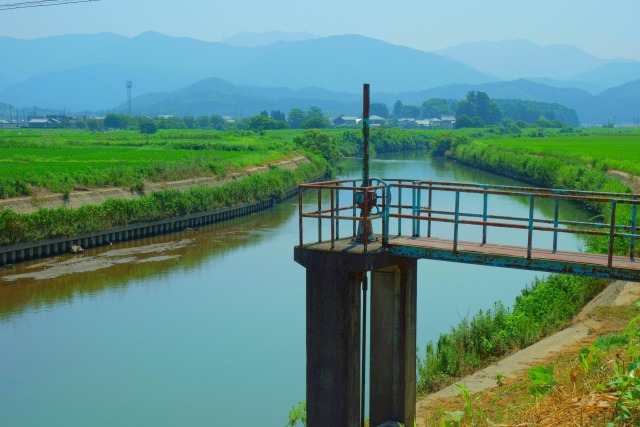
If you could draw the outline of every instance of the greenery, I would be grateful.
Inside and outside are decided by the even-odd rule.
[[[281,198],[286,190],[325,173],[327,166],[326,161],[316,158],[312,163],[301,165],[296,171],[274,168],[264,173],[252,175],[241,180],[230,182],[219,187],[195,187],[183,192],[176,190],[167,190],[157,191],[137,199],[111,199],[98,206],[94,205],[86,205],[74,210],[64,207],[53,209],[42,209],[30,214],[18,214],[10,210],[0,210],[0,245],[5,245],[102,230],[133,223],[151,221],[194,213],[210,211],[219,208],[275,198]]]
[[[418,392],[427,393],[448,384],[453,380],[484,366],[487,362],[534,343],[571,319],[582,307],[606,285],[606,281],[572,276],[551,275],[544,281],[537,281],[531,286],[522,291],[511,310],[507,310],[501,303],[495,303],[493,310],[481,311],[470,319],[465,319],[449,333],[441,335],[436,345],[428,342],[424,354],[418,356]],[[497,150],[503,140],[488,144],[484,142],[460,139],[458,144],[450,143],[453,158],[468,165],[548,187],[595,191],[628,192],[627,188],[617,180],[609,178],[601,168],[596,168],[579,161],[569,162],[564,159],[549,156],[543,151],[527,157],[520,152]],[[592,237],[587,240],[588,249],[593,252],[606,251],[606,238]],[[593,212],[606,218],[608,207],[594,204],[585,207]],[[630,212],[620,208],[617,223],[630,223]],[[447,138],[439,136],[446,148]]]
[[[67,195],[74,189],[109,185],[138,189],[144,189],[144,182],[154,182],[185,179],[202,176],[222,177],[246,167],[289,158],[294,155],[293,135],[286,133],[272,133],[264,134],[242,131],[160,130],[156,134],[144,135],[134,131],[114,131],[103,133],[75,130],[5,130],[0,132],[0,197],[5,198],[31,195],[34,189],[40,187]]]

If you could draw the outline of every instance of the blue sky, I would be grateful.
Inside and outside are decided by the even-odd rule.
[[[261,32],[275,30],[294,32],[305,31],[323,36],[354,33],[428,51],[472,41],[515,39],[527,39],[539,45],[560,44],[575,45],[594,55],[604,58],[623,57],[640,60],[640,0],[365,0],[262,0],[102,0],[95,2],[49,7],[0,11],[0,35],[21,38],[35,38],[53,35],[110,32],[130,36],[151,30],[171,35],[214,41],[245,31]],[[0,5],[17,2],[20,0],[0,0]]]

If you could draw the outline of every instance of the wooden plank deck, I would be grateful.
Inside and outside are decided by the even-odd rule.
[[[536,248],[532,249],[531,258],[527,258],[527,251],[526,247],[474,242],[458,241],[457,253],[453,253],[453,241],[439,238],[416,237],[398,236],[389,238],[388,247],[392,255],[470,263],[486,265],[534,270],[627,280],[640,282],[640,260],[633,261],[627,256],[614,256],[612,266],[608,267],[608,255],[563,251],[555,251]]]

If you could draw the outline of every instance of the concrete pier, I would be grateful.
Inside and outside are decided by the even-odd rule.
[[[390,258],[390,267],[373,271],[371,275],[371,308],[370,383],[369,417],[371,426],[377,426],[387,421],[399,421],[406,425],[412,425],[415,418],[416,392],[416,333],[417,281],[417,260],[404,258]]]
[[[387,421],[396,421],[412,425],[415,414],[415,385],[416,341],[415,332],[416,304],[416,260],[390,256],[379,244],[370,244],[368,252],[362,254],[362,246],[343,240],[332,250],[328,245],[318,244],[294,248],[294,259],[306,268],[307,346],[307,427],[320,427],[335,425],[350,427],[360,427],[361,383],[361,282],[364,273],[371,272],[371,378],[367,382],[370,386],[370,418],[372,427]]]

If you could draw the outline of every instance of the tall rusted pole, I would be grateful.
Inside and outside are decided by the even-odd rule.
[[[366,82],[363,86],[363,180],[362,187],[369,187],[369,126],[370,104],[370,85]]]

